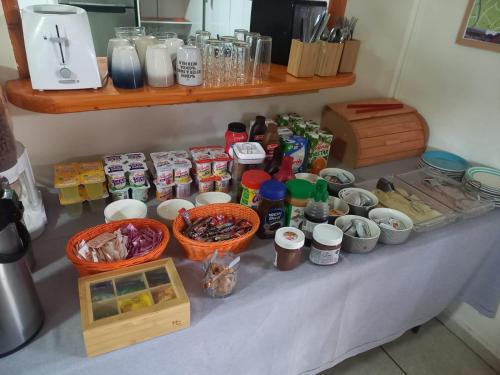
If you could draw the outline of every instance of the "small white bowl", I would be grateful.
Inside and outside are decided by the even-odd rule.
[[[105,222],[107,223],[124,219],[143,218],[147,217],[147,208],[146,204],[141,201],[134,199],[124,199],[122,200],[114,201],[105,207],[104,212]]]
[[[158,205],[157,209],[157,213],[160,218],[164,220],[169,227],[171,227],[173,222],[178,216],[178,211],[183,208],[187,210],[194,208],[194,204],[189,201],[182,199],[172,199],[164,202]]]
[[[196,203],[196,207],[198,207],[210,204],[225,203],[230,203],[231,201],[231,196],[228,194],[221,192],[206,192],[197,195],[195,201]]]
[[[370,210],[374,208],[379,204],[379,200],[377,196],[371,192],[365,189],[357,188],[351,187],[353,188],[345,188],[339,191],[338,195],[340,199],[345,200],[344,198],[345,194],[347,194],[352,191],[356,191],[364,194],[372,200],[373,204],[369,206],[357,206],[350,203],[346,201],[350,208],[350,213],[356,215],[367,217]]]
[[[361,238],[352,236],[348,234],[344,233],[342,244],[342,249],[352,253],[367,253],[371,251],[376,247],[381,231],[377,224],[371,220],[361,216],[353,215],[347,215],[337,218],[334,225],[341,229],[349,222],[355,219],[361,220],[367,223],[372,234],[372,237],[366,238]]]
[[[298,173],[294,175],[296,179],[301,179],[306,180],[314,184],[320,179],[324,179],[318,175],[310,173]]]
[[[410,217],[403,213],[397,210],[386,208],[375,208],[369,212],[368,217],[375,222],[377,221],[375,220],[389,217],[400,220],[405,226],[406,228],[401,230],[393,229],[382,226],[376,223],[379,227],[381,231],[379,241],[385,244],[399,244],[403,243],[407,241],[412,231],[413,227],[413,222]]]

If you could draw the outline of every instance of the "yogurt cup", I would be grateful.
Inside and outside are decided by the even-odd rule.
[[[211,176],[212,172],[211,162],[195,162],[196,175],[199,179]]]
[[[110,164],[105,166],[105,172],[109,185],[111,189],[115,189],[117,190],[125,188],[127,184],[126,173],[128,170],[127,166],[120,164]]]
[[[343,233],[341,229],[329,224],[318,224],[313,231],[313,240],[311,244],[311,249],[309,258],[312,263],[319,265],[332,265],[338,262],[343,237]]]
[[[127,167],[128,171],[128,176],[129,184],[133,187],[139,187],[147,185],[146,176],[147,167],[145,163],[141,161],[134,161],[128,163]]]
[[[191,194],[191,189],[190,191],[192,181],[190,178],[189,181],[185,183],[176,183],[176,198],[180,198],[182,199],[189,198]]]
[[[208,180],[202,181],[204,180],[199,180],[198,183],[198,187],[199,193],[212,192],[214,189],[214,181],[212,180]]]
[[[214,176],[221,176],[227,173],[228,163],[228,161],[214,161],[212,164],[212,172]]]
[[[125,156],[120,154],[116,154],[112,155],[108,155],[103,157],[103,160],[106,165],[118,164],[122,164],[127,161],[126,160]]]
[[[286,271],[294,269],[300,264],[302,248],[303,248],[305,241],[305,234],[300,230],[293,227],[282,227],[275,232],[275,257],[274,264],[277,269],[281,271]]]
[[[131,187],[131,198],[134,199],[144,202],[147,202],[149,197],[148,198],[149,188],[149,184],[142,186]]]
[[[174,188],[175,184],[163,185],[165,184],[158,184],[156,180],[154,182],[156,189],[156,199],[159,201],[165,201],[173,198],[174,194]]]
[[[190,173],[190,169],[192,166],[191,162],[187,159],[173,159],[172,162],[174,170],[174,179],[175,183],[183,184],[190,183],[191,182]]]
[[[144,162],[146,159],[145,155],[143,153],[137,152],[135,153],[128,153],[124,155],[126,159],[129,163],[132,162]]]
[[[167,185],[171,185],[174,181],[174,167],[172,163],[170,161],[166,160],[162,160],[160,161],[156,161],[154,164],[156,171],[156,180],[158,184]]]
[[[227,193],[229,192],[231,177],[232,176],[228,173],[227,173],[219,177],[221,178],[217,180],[215,180],[215,186],[214,190],[217,192],[222,192]]]
[[[121,189],[114,189],[110,188],[109,190],[112,200],[112,201],[116,201],[130,198],[130,194],[128,186],[127,188]]]

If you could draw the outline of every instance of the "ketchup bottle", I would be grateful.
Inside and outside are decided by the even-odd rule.
[[[274,174],[273,178],[283,183],[284,183],[289,180],[294,179],[295,177],[292,170],[293,162],[293,157],[289,156],[284,156],[282,159],[281,165],[279,171],[275,174]]]

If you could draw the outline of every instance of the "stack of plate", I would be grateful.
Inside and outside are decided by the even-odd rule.
[[[465,186],[478,193],[480,197],[494,201],[496,207],[500,207],[500,170],[498,169],[487,167],[471,167],[466,172],[463,179],[463,182]]]
[[[419,167],[426,167],[443,174],[458,181],[462,180],[466,170],[469,166],[467,161],[459,156],[445,151],[426,151],[418,161]]]

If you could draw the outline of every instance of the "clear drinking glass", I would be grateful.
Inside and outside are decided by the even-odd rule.
[[[216,39],[211,39],[206,43],[205,54],[205,64],[206,62],[205,71],[205,81],[208,86],[213,87],[219,87],[224,86],[225,70],[224,42]]]
[[[196,38],[196,46],[202,49],[203,51],[203,45],[207,43],[205,42],[210,39],[211,33],[207,31],[197,31]]]
[[[243,43],[246,39],[247,33],[248,35],[248,30],[244,29],[235,29],[234,32],[234,37],[239,41],[243,41]]]
[[[146,36],[145,27],[141,26],[135,27],[136,26],[131,27],[127,26],[125,27],[115,27],[114,29],[116,37],[130,40],[132,42],[136,39],[142,36]]]
[[[271,66],[272,39],[273,37],[267,36],[260,36],[257,42],[255,57],[253,64],[253,70],[252,79],[254,83],[258,83],[264,80],[268,80],[270,72]]]
[[[224,54],[224,61],[225,59],[224,68],[224,79],[225,85],[233,85],[232,78],[232,63],[233,47],[233,43],[237,41],[235,37],[231,36],[223,36],[219,38],[223,42]]]
[[[232,67],[232,72],[233,84],[238,85],[243,85],[247,83],[249,78],[250,58],[250,47],[248,43],[244,42],[233,42]]]
[[[196,44],[196,36],[194,35],[190,35],[192,36],[188,36],[187,43],[185,43],[189,46],[195,46]]]
[[[249,43],[250,47],[250,57],[252,64],[255,58],[255,54],[257,45],[257,41],[260,36],[260,33],[254,32],[249,32],[246,36],[246,42]]]
[[[146,53],[148,46],[160,43],[154,36],[149,35],[147,36],[141,36],[134,40],[134,44],[138,55],[142,71],[145,72],[145,65]]]
[[[157,38],[158,40],[163,41],[169,39],[176,39],[178,38],[178,34],[174,32],[160,31],[156,31],[149,34]]]

